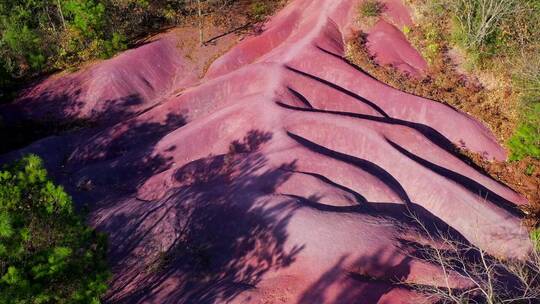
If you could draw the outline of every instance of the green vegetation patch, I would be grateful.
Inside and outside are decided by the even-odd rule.
[[[385,8],[384,4],[376,0],[365,0],[360,4],[359,8],[359,12],[361,16],[366,17],[375,17],[379,16],[383,12]]]
[[[514,80],[513,88],[520,93],[521,99],[520,121],[514,134],[508,142],[512,160],[518,160],[528,157],[540,158],[540,63],[540,32],[538,27],[540,23],[540,0],[459,0],[454,3],[453,16],[458,26],[452,26],[454,41],[467,51],[471,68],[491,70],[495,72],[506,70]]]
[[[536,250],[540,252],[540,228],[537,228],[531,232],[531,239],[533,243],[534,247],[535,245]]]
[[[63,188],[50,181],[39,157],[30,154],[17,162],[7,166],[0,172],[0,303],[100,303],[100,298],[106,291],[109,272],[105,258],[106,250],[106,238],[85,225],[81,217],[75,212],[71,198],[64,192]]]
[[[517,126],[512,137],[509,133],[498,134],[507,139],[512,160],[520,160],[527,157],[539,158],[540,144],[539,126],[540,80],[540,0],[414,0],[421,18],[420,25],[422,35],[421,40],[423,54],[430,64],[435,64],[438,57],[453,46],[462,50],[464,55],[463,67],[474,73],[496,75],[499,81],[509,83],[506,96],[500,94],[495,97],[504,100],[511,98],[510,102],[517,105],[512,109],[501,107],[505,112],[500,114],[507,117]],[[499,104],[491,107],[498,108]]]
[[[539,253],[540,251],[540,228],[537,228],[531,232],[531,239],[535,248]]]
[[[540,102],[534,104],[532,108],[526,110],[518,128],[508,142],[508,145],[511,151],[511,160],[519,160],[529,156],[540,159]]]
[[[125,37],[112,26],[110,15],[111,11],[107,8],[108,1],[90,0],[11,0],[0,2],[0,30],[2,34],[0,38],[0,88],[8,86],[16,81],[43,71],[48,71],[65,68],[89,59],[109,57],[119,50],[126,48]]]
[[[254,1],[250,6],[250,13],[252,17],[256,20],[261,20],[265,18],[269,13],[271,11],[271,7],[266,2],[262,1]]]

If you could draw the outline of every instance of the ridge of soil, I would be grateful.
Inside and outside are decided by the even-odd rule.
[[[353,64],[364,70],[377,79],[399,90],[443,103],[463,111],[485,123],[494,133],[500,142],[505,142],[511,135],[516,126],[516,114],[508,104],[493,103],[491,100],[492,96],[500,93],[487,91],[480,82],[469,75],[464,75],[458,71],[458,67],[450,57],[446,55],[444,50],[435,64],[431,64],[427,75],[420,78],[412,76],[399,70],[395,66],[378,64],[375,57],[367,48],[367,34],[359,30],[353,36],[347,47],[347,58]],[[491,177],[502,182],[526,197],[531,205],[524,208],[527,215],[525,222],[531,228],[540,226],[540,160],[529,157],[518,161],[502,161],[488,160],[479,154],[463,149],[458,149],[469,164],[475,165]],[[513,92],[505,91],[504,96],[509,97]]]

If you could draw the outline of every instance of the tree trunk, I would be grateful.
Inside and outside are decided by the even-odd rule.
[[[64,29],[66,29],[65,19],[62,11],[60,0],[57,0],[57,6],[59,13],[62,23]]]
[[[201,1],[199,0],[197,0],[198,8],[199,27],[200,44],[203,45],[204,40],[203,33],[203,23],[202,16],[201,5]]]

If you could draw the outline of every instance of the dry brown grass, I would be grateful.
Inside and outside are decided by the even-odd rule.
[[[512,97],[513,92],[507,88],[492,90],[486,90],[482,84],[477,79],[463,75],[457,72],[457,67],[446,53],[446,50],[441,50],[436,56],[432,58],[427,77],[416,79],[399,72],[391,66],[380,66],[369,53],[365,45],[365,35],[360,32],[348,45],[348,58],[351,62],[367,71],[379,80],[403,91],[447,104],[476,117],[486,124],[494,133],[501,142],[505,142],[511,135],[516,126],[517,118],[514,103],[516,99]]]
[[[522,208],[526,215],[524,222],[527,227],[534,229],[540,226],[540,160],[528,157],[518,161],[508,162],[487,161],[480,155],[467,151],[460,152],[467,157],[470,163],[482,168],[488,175],[502,182],[527,198],[530,204]]]

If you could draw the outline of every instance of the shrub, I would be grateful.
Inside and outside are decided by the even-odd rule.
[[[118,33],[114,33],[111,39],[109,40],[104,41],[104,43],[100,57],[103,58],[107,58],[111,57],[118,52],[126,49],[127,47],[127,38],[123,35]]]
[[[516,8],[516,4],[515,0],[457,0],[454,5],[455,16],[461,25],[460,29],[462,32],[462,41],[465,47],[471,49],[477,49],[485,47],[491,39],[492,43],[496,38],[499,27],[502,21],[513,14]]]
[[[260,20],[264,18],[268,13],[270,11],[270,7],[265,3],[261,1],[257,1],[253,3],[252,3],[250,7],[250,13],[255,20]]]
[[[10,165],[0,172],[0,303],[99,303],[100,296],[108,289],[106,283],[109,273],[105,259],[106,241],[105,237],[86,226],[75,211],[70,197],[64,192],[63,188],[52,183],[48,178],[40,158],[34,155],[29,155]]]
[[[380,15],[383,11],[385,7],[384,4],[376,0],[365,0],[360,4],[359,11],[360,15],[364,17],[376,17]]]

